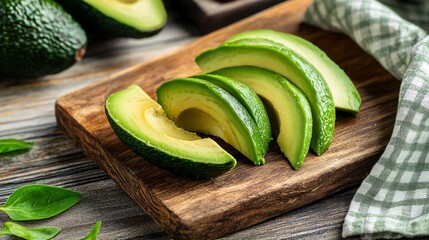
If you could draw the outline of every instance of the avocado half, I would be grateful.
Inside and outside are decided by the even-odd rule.
[[[261,165],[265,163],[265,147],[262,142],[258,127],[247,111],[233,96],[223,89],[214,84],[207,81],[195,78],[180,78],[163,83],[157,90],[157,95],[158,103],[162,106],[168,117],[179,126],[189,131],[198,132],[218,137],[231,145],[239,151],[256,165]]]
[[[79,24],[59,5],[55,2],[51,0],[2,0],[0,6],[0,76],[16,78],[36,78],[51,74],[57,73],[66,69],[78,61],[84,56],[87,42],[86,34]]]
[[[212,73],[215,74],[225,76],[247,85],[255,91],[263,100],[267,109],[270,114],[269,116],[272,123],[273,133],[281,150],[287,158],[294,169],[300,168],[308,152],[312,135],[312,127],[313,121],[310,106],[304,94],[295,86],[282,76],[276,73],[260,68],[247,66],[220,69]]]
[[[204,178],[212,178],[227,172],[236,166],[236,161],[232,156],[221,148],[216,142],[209,138],[201,138],[196,134],[184,130],[178,127],[170,120],[166,116],[161,106],[136,85],[132,85],[127,88],[118,92],[114,93],[107,98],[105,106],[107,119],[118,137],[123,143],[129,147],[136,153],[154,164],[180,175]]]
[[[305,59],[288,49],[283,47],[283,45],[273,41],[265,39],[242,39],[237,41],[225,44],[213,49],[208,50],[197,56],[196,62],[205,73],[229,67],[244,66],[251,66],[263,68],[278,73],[286,78],[299,88],[305,95],[311,107],[313,120],[313,125],[312,138],[310,146],[317,155],[320,155],[328,149],[332,141],[334,135],[335,121],[335,106],[333,100],[332,94],[326,82],[314,66]]]
[[[162,0],[57,0],[85,29],[89,35],[100,35],[106,38],[126,37],[131,38],[142,38],[154,35],[161,31],[167,20],[167,14]]]
[[[353,83],[343,70],[334,62],[329,58],[325,52],[312,43],[300,37],[291,34],[265,29],[260,29],[238,33],[224,42],[228,43],[243,39],[267,39],[281,44],[285,47],[293,51],[307,60],[317,69],[325,80],[329,87],[333,96],[335,107],[340,110],[353,113],[357,113],[360,111],[361,103],[361,98],[356,88]]]
[[[240,102],[250,115],[255,122],[258,128],[261,135],[262,143],[264,147],[264,154],[268,151],[269,146],[272,139],[272,135],[270,121],[266,110],[261,100],[255,92],[250,87],[231,78],[223,76],[212,74],[201,74],[191,77],[194,78],[198,78],[212,83],[220,87],[225,90],[229,93]]]

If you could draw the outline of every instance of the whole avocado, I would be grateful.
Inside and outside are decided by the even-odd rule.
[[[0,0],[0,76],[16,78],[35,78],[59,72],[71,66],[82,58],[85,52],[87,41],[86,34],[79,24],[55,2],[51,0]]]

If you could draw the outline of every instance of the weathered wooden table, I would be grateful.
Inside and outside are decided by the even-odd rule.
[[[62,73],[35,80],[22,80],[0,79],[0,138],[18,138],[36,143],[32,150],[24,154],[0,158],[0,206],[4,203],[13,190],[23,185],[35,183],[42,183],[65,187],[79,191],[83,197],[81,202],[68,211],[51,219],[24,224],[32,227],[49,225],[61,227],[62,231],[56,239],[82,239],[96,221],[101,220],[102,224],[99,239],[169,239],[168,235],[102,171],[76,147],[66,135],[57,126],[54,113],[54,103],[57,98],[135,64],[147,61],[173,51],[197,38],[189,27],[172,13],[165,29],[157,36],[144,40],[121,39],[92,43],[84,60]],[[356,188],[354,188],[290,212],[281,215],[273,219],[225,237],[226,239],[341,239],[342,223]],[[0,224],[8,220],[7,215],[0,213]]]

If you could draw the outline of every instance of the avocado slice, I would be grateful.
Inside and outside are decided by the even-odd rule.
[[[221,69],[213,72],[215,74],[225,76],[245,84],[254,90],[263,100],[268,110],[278,145],[289,161],[294,169],[299,169],[304,161],[305,157],[308,153],[312,134],[312,128],[313,122],[311,112],[311,108],[304,94],[295,86],[282,76],[276,73],[260,68],[248,66],[241,66]]]
[[[152,36],[160,31],[166,23],[167,18],[167,14],[162,0],[74,0],[56,0],[79,22],[80,22],[87,32],[109,38],[118,37],[141,38]]]
[[[49,0],[1,0],[0,6],[0,75],[15,78],[35,78],[60,72],[68,68],[78,61],[84,56],[87,42],[86,34],[79,24],[59,5],[55,1]]]
[[[313,124],[312,138],[310,146],[317,155],[320,155],[328,149],[333,139],[335,123],[335,107],[333,101],[332,95],[326,82],[316,69],[307,61],[293,52],[285,48],[280,44],[269,40],[261,39],[244,39],[229,43],[201,53],[196,59],[197,63],[205,73],[228,67],[241,66],[253,66],[262,68],[276,72],[285,77],[298,87],[305,95],[309,102],[312,110]]]
[[[160,105],[149,97],[141,88],[136,85],[132,85],[127,88],[118,92],[114,93],[108,97],[105,104],[107,117],[112,128],[121,141],[132,149],[136,153],[158,166],[181,175],[205,178],[212,178],[227,172],[236,165],[236,160],[228,153],[221,148],[216,142],[209,138],[201,138],[196,134],[184,130],[178,127],[170,120],[166,116]]]
[[[341,68],[327,56],[325,52],[312,43],[300,37],[290,34],[275,31],[266,29],[262,29],[258,30],[253,30],[240,33],[226,40],[225,43],[228,43],[243,39],[255,38],[260,39],[267,39],[281,44],[285,47],[293,51],[312,64],[320,73],[327,83],[332,93],[335,106],[337,109],[353,113],[357,113],[360,111],[361,103],[361,98],[356,88],[351,80]]]
[[[192,78],[180,78],[163,83],[157,90],[158,103],[162,106],[168,117],[179,126],[189,131],[193,131],[215,136],[220,138],[234,147],[250,160],[256,165],[261,165],[265,163],[264,156],[265,153],[258,127],[247,111],[233,96],[223,89],[214,84],[200,79]]]
[[[243,84],[228,77],[210,74],[202,74],[200,75],[192,76],[192,78],[197,78],[205,80],[210,82],[224,89],[239,101],[244,107],[250,115],[255,122],[258,127],[261,137],[262,143],[264,147],[264,154],[268,151],[272,137],[270,121],[266,110],[261,100],[257,95],[254,90]]]

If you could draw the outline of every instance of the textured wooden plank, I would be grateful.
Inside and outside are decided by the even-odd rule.
[[[95,183],[91,183],[71,188],[82,193],[82,201],[72,208],[56,217],[45,220],[20,223],[29,227],[37,227],[56,226],[62,229],[60,233],[56,239],[83,239],[94,223],[98,220],[102,221],[102,227],[98,239],[108,240],[111,239],[168,239],[168,235],[140,209],[135,204],[127,195],[110,180],[100,182]],[[0,222],[10,221],[5,215],[0,215]],[[6,239],[17,239],[15,238],[8,238]],[[2,240],[6,238],[0,237]]]
[[[169,20],[167,27],[158,35],[152,38],[139,40],[121,39],[95,43],[90,45],[86,59],[63,73],[42,78],[23,81],[0,79],[0,138],[15,137],[36,142],[34,149],[22,155],[11,157],[0,157],[0,205],[4,204],[5,200],[16,187],[31,183],[43,183],[73,188],[81,192],[84,200],[69,211],[48,221],[22,223],[26,225],[36,224],[40,226],[53,225],[64,229],[56,239],[79,239],[86,234],[92,224],[99,220],[103,221],[100,239],[106,240],[121,239],[170,239],[167,234],[104,173],[70,141],[56,125],[54,113],[54,102],[57,97],[87,85],[133,64],[147,61],[162,54],[170,52],[193,39],[188,26],[174,18]],[[270,220],[225,237],[227,239],[340,239],[341,224],[355,189],[335,195],[281,215]],[[340,55],[341,51],[348,52],[347,48],[341,47],[337,50],[330,49],[330,39],[318,39],[318,43],[339,61],[343,62],[347,72],[362,71],[375,62],[371,61],[364,65],[348,61],[349,54]],[[325,35],[311,35],[313,28],[301,28],[302,34],[314,40]],[[357,81],[378,77],[369,72],[361,75]],[[4,214],[0,213],[0,225],[9,220]],[[1,239],[16,239],[2,236]],[[365,92],[373,92],[368,87]],[[172,17],[174,12],[169,12]]]
[[[176,19],[170,19],[166,28],[158,35],[152,38],[139,40],[121,39],[95,43],[90,45],[85,59],[67,71],[40,79],[33,79],[23,81],[0,79],[0,138],[15,137],[35,142],[35,147],[30,151],[19,156],[0,157],[0,206],[4,203],[13,190],[20,186],[31,183],[42,183],[73,188],[82,193],[84,200],[67,212],[49,220],[21,223],[28,226],[57,226],[63,229],[56,239],[79,239],[86,234],[92,224],[99,220],[103,222],[99,239],[107,240],[120,239],[170,239],[167,234],[102,171],[71,142],[56,125],[54,113],[54,101],[59,96],[87,85],[131,65],[149,60],[164,53],[169,52],[193,39],[188,27]],[[340,225],[354,190],[350,192],[335,195],[327,199],[287,213],[266,222],[225,237],[225,239],[300,239],[339,239],[341,229]],[[5,214],[0,213],[0,225],[9,220]],[[16,239],[2,236],[2,240]],[[174,14],[170,11],[170,18]]]
[[[237,233],[229,235],[227,238],[236,240],[243,239],[253,239],[256,235],[260,239],[315,239],[315,235],[319,239],[328,240],[337,239],[341,239],[341,226],[349,204],[356,190],[350,190],[345,192],[344,192],[317,202],[304,208],[297,209],[266,222],[264,222],[253,227]],[[316,219],[320,221],[312,221]]]
[[[84,60],[64,72],[39,79],[18,80],[12,79],[0,79],[0,138],[18,138],[36,142],[32,150],[20,155],[0,156],[0,205],[4,204],[7,198],[17,187],[32,183],[42,183],[73,188],[82,193],[84,200],[67,212],[49,220],[21,223],[27,226],[43,226],[50,225],[57,226],[63,229],[56,239],[81,239],[98,219],[104,222],[98,239],[169,239],[167,234],[137,205],[101,170],[58,128],[54,113],[55,100],[60,96],[73,91],[107,76],[114,72],[151,59],[172,51],[195,39],[182,23],[175,19],[174,15],[170,14],[169,22],[164,30],[160,34],[148,39],[117,39],[91,44]],[[0,211],[0,229],[4,222],[11,220]],[[16,239],[11,237],[1,236],[1,240]]]
[[[173,54],[150,63],[136,66],[93,85],[59,99],[56,107],[58,122],[66,131],[103,170],[109,175],[173,237],[198,239],[217,237],[257,223],[284,212],[304,205],[358,183],[366,174],[385,146],[392,130],[399,84],[372,59],[361,50],[349,39],[341,35],[329,33],[304,25],[297,28],[300,17],[309,1],[290,1],[265,12],[204,37]],[[109,126],[104,115],[104,101],[108,94],[123,88],[132,83],[140,84],[152,97],[157,86],[166,80],[197,73],[199,68],[192,62],[195,55],[207,48],[213,47],[235,33],[248,29],[262,28],[263,27],[295,33],[314,42],[327,52],[352,78],[360,91],[363,102],[362,111],[355,117],[342,113],[338,114],[335,137],[332,145],[328,152],[319,157],[309,154],[303,167],[298,171],[292,170],[277,147],[273,145],[266,157],[268,163],[261,167],[252,167],[244,160],[240,159],[237,167],[229,173],[210,181],[196,180],[178,177],[154,166],[134,154],[118,140]]]

